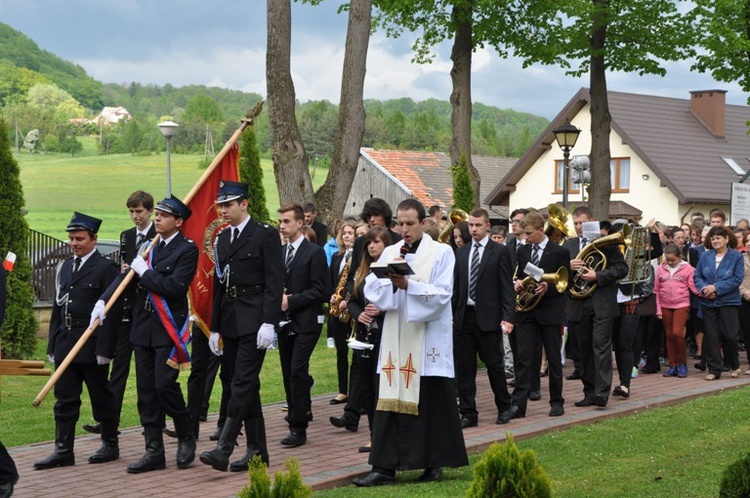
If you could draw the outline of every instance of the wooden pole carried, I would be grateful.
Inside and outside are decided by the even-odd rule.
[[[227,142],[183,200],[184,204],[188,204],[207,180],[224,157],[240,137],[245,128],[253,124],[255,119],[263,109],[263,101],[259,101],[251,113],[241,120],[241,125]],[[56,369],[54,373],[32,402],[32,406],[38,407],[80,351],[99,325],[99,321],[97,318],[85,331],[68,354]],[[125,276],[105,306],[105,314],[107,314],[115,304],[134,277],[135,271],[131,268]],[[149,252],[160,239],[158,233],[151,242],[148,248],[141,256],[146,259]]]

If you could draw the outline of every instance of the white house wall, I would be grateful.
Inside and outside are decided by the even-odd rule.
[[[611,193],[611,200],[621,200],[643,211],[642,219],[644,223],[653,218],[668,224],[677,224],[686,208],[681,209],[677,199],[667,187],[661,187],[658,178],[621,138],[613,129],[610,136],[611,158],[630,158],[630,193]],[[509,195],[510,210],[529,207],[544,208],[550,203],[562,201],[562,194],[555,194],[555,160],[563,160],[563,153],[555,141],[550,149],[544,152],[536,162],[516,185],[516,190]],[[583,131],[571,152],[571,156],[589,153],[591,146],[590,123],[590,108],[587,104],[570,122]],[[569,204],[572,208],[581,201],[581,192],[569,194]],[[648,175],[648,180],[643,180],[643,175]]]

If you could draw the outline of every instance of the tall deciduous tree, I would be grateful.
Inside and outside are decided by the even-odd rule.
[[[8,297],[5,320],[0,331],[3,355],[12,358],[21,358],[30,356],[35,348],[38,325],[32,310],[34,292],[31,284],[32,268],[27,256],[28,240],[28,226],[23,214],[23,208],[25,204],[18,165],[13,156],[4,119],[0,118],[0,193],[0,232],[0,259],[4,259],[6,252],[11,251],[17,255],[15,268],[7,278]]]
[[[272,156],[274,164],[274,172],[281,205],[291,201],[304,202],[313,201],[314,195],[311,178],[307,166],[308,160],[295,118],[295,91],[290,69],[291,35],[291,0],[267,0],[267,47],[266,64],[267,98],[272,134]]]
[[[365,128],[365,115],[363,96],[367,54],[372,23],[371,16],[372,4],[371,0],[358,0],[350,3],[346,43],[342,77],[338,124],[331,165],[325,182],[316,195],[317,207],[318,212],[329,221],[342,216],[349,193],[355,176]]]
[[[688,4],[679,0],[540,0],[519,5],[515,17],[519,21],[514,30],[513,45],[517,54],[523,57],[527,66],[533,63],[555,64],[568,69],[567,74],[578,76],[589,73],[591,98],[591,130],[592,142],[590,155],[592,176],[589,204],[596,219],[608,219],[611,188],[610,179],[610,154],[609,143],[611,119],[608,105],[606,75],[607,71],[617,71],[664,75],[663,61],[682,60],[693,55],[696,36],[691,16],[678,4]],[[543,24],[537,19],[546,19]]]

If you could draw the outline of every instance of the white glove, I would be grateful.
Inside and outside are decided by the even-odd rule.
[[[265,323],[264,322],[258,330],[257,339],[257,349],[266,349],[273,344],[275,330],[273,325]]]
[[[54,358],[54,354],[48,354],[47,357],[48,361],[53,365],[55,364]]]
[[[106,303],[102,300],[98,300],[95,305],[91,313],[91,316],[89,328],[93,327],[94,322],[97,318],[99,321],[99,325],[102,325],[106,317],[105,313],[105,309]]]
[[[146,262],[142,257],[138,256],[131,262],[130,267],[141,277],[145,271],[148,270],[148,266]]]
[[[97,364],[100,366],[108,365],[112,360],[113,359],[104,356],[96,355]]]
[[[217,332],[211,332],[208,343],[209,343],[209,347],[212,353],[217,356],[221,356],[223,353],[223,349],[220,348],[219,344],[220,338],[220,334]]]

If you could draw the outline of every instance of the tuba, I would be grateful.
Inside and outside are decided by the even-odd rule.
[[[619,284],[636,284],[648,281],[650,278],[650,264],[648,258],[648,250],[650,239],[647,227],[633,227],[629,237],[626,237],[625,244],[625,251],[624,256],[629,268],[628,275],[619,281]],[[631,225],[624,225],[622,230],[626,230]]]
[[[576,234],[569,211],[556,203],[552,203],[547,206],[548,217],[545,222],[544,231],[546,236],[558,244],[562,244],[566,237],[572,237]],[[557,239],[556,234],[561,233],[561,237]]]
[[[533,310],[539,303],[544,294],[536,294],[535,290],[539,282],[532,276],[528,276],[521,281],[522,288],[518,293],[516,299],[516,311],[521,312],[527,312]],[[563,265],[555,273],[544,273],[541,277],[540,281],[546,282],[550,285],[554,285],[558,293],[564,293],[568,285],[568,271]]]
[[[447,225],[443,229],[438,237],[438,241],[443,243],[447,243],[450,239],[454,225],[462,221],[468,221],[468,214],[463,210],[454,207],[451,210],[448,217],[449,221]]]
[[[576,258],[584,261],[584,265],[578,269],[573,278],[572,284],[570,288],[570,296],[576,299],[583,299],[589,297],[597,287],[597,282],[586,282],[582,276],[585,269],[591,269],[597,271],[606,269],[607,265],[607,261],[606,256],[598,249],[602,247],[615,244],[620,245],[626,245],[630,234],[630,230],[629,225],[625,225],[622,231],[602,237],[596,239],[580,251]]]

